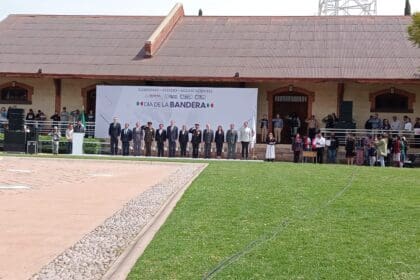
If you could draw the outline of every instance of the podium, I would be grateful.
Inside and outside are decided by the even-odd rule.
[[[77,132],[73,133],[72,148],[72,155],[82,155],[83,153],[83,143],[85,134],[83,133],[75,133]]]

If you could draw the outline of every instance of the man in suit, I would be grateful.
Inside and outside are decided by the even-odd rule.
[[[134,127],[132,131],[133,133],[133,143],[134,155],[136,156],[140,156],[141,152],[141,141],[143,140],[144,132],[143,128],[141,127],[140,122],[136,122],[136,126]]]
[[[122,143],[122,155],[124,156],[128,156],[129,154],[129,144],[133,137],[131,129],[129,129],[129,124],[127,123],[125,123],[125,127],[124,128],[121,132],[121,136],[120,136]]]
[[[191,141],[193,148],[192,157],[194,158],[198,158],[199,152],[199,148],[200,144],[202,141],[202,134],[200,129],[199,124],[195,124],[195,127],[190,129],[189,131],[192,135]]]
[[[181,131],[180,130],[179,135],[180,151],[181,149],[180,154],[181,157],[185,157],[186,155],[186,150],[189,139],[189,133],[187,129],[186,130],[186,125],[183,125]]]
[[[111,150],[111,154],[113,155],[117,155],[118,151],[118,138],[121,134],[121,126],[119,122],[118,124],[118,118],[114,117],[113,121],[114,122],[110,124],[108,133],[110,137]]]
[[[226,134],[226,141],[228,145],[228,154],[227,158],[230,159],[235,159],[236,157],[236,144],[238,140],[238,133],[234,128],[234,124],[231,124],[229,129]]]
[[[210,158],[211,156],[211,145],[214,139],[214,133],[209,124],[208,125],[207,123],[206,128],[203,132],[203,140],[205,148],[205,158]]]
[[[145,151],[145,155],[147,156],[151,156],[151,146],[155,136],[155,131],[153,127],[152,126],[152,122],[148,122],[147,125],[148,126],[143,127],[144,133]]]
[[[176,142],[178,139],[178,129],[173,120],[171,120],[170,124],[171,125],[167,127],[167,132],[166,134],[168,139],[169,153],[169,157],[175,157],[176,143]]]
[[[158,157],[163,157],[164,153],[164,144],[167,138],[166,132],[164,128],[163,124],[159,124],[159,128],[160,129],[156,130],[155,139],[156,140],[158,153],[157,154]]]

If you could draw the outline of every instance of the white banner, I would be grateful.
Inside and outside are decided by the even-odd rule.
[[[150,120],[156,129],[161,122],[165,128],[169,125],[170,121],[174,120],[179,129],[185,124],[189,130],[197,122],[203,130],[208,123],[214,131],[220,124],[226,132],[232,122],[237,130],[243,125],[244,121],[248,121],[250,126],[255,132],[258,88],[210,88],[131,86],[97,86],[96,103],[96,124],[95,137],[102,138],[108,138],[108,128],[114,117],[118,118],[123,128],[124,123],[129,123],[131,129],[138,120],[143,126]]]

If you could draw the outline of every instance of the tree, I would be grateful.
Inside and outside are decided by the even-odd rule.
[[[419,47],[420,47],[420,12],[416,12],[412,17],[413,21],[409,27],[408,26],[408,30],[409,40],[410,40],[416,45]]]

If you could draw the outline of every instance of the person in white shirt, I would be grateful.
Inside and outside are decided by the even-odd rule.
[[[67,143],[67,147],[68,153],[72,153],[72,143],[74,130],[73,129],[73,125],[71,124],[69,124],[68,127],[65,132],[65,136],[68,142]]]
[[[412,131],[413,127],[412,126],[411,120],[408,116],[404,116],[404,123],[403,130],[406,131]]]
[[[393,116],[392,119],[391,123],[390,121],[391,130],[395,131],[399,131],[401,128],[401,123],[397,118],[397,116]]]
[[[317,159],[316,161],[321,164],[323,163],[323,157],[325,145],[325,139],[320,132],[318,132],[315,138],[315,145],[317,153]]]
[[[242,146],[242,159],[248,159],[248,150],[249,144],[252,140],[252,136],[253,137],[251,128],[248,127],[248,122],[246,121],[242,127],[241,127],[239,135],[239,141],[241,142]]]

